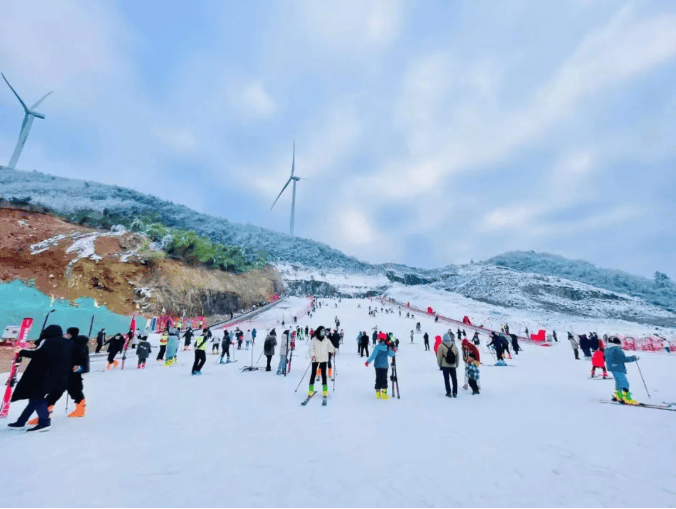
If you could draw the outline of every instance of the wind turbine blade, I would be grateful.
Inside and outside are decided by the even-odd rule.
[[[23,107],[26,112],[28,113],[29,111],[26,105],[23,101],[18,94],[9,83],[7,79],[4,75],[5,74],[0,73],[7,84],[19,101]]]
[[[50,91],[31,107],[31,110],[33,110],[38,107],[40,103],[50,95],[54,92]]]
[[[292,168],[291,175],[293,178],[295,166],[295,141],[294,139],[293,146],[293,151]]]
[[[291,178],[290,178],[282,189],[272,206],[270,210],[272,210],[272,209],[278,200],[281,195],[292,180]]]

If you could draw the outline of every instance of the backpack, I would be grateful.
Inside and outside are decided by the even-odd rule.
[[[447,351],[445,355],[445,359],[447,363],[452,365],[456,363],[456,354],[452,351],[452,347],[447,347]]]

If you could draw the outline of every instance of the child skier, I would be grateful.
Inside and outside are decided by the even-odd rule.
[[[308,395],[314,394],[314,383],[317,370],[319,368],[321,373],[323,396],[326,399],[328,395],[327,374],[327,366],[329,357],[329,353],[334,354],[335,350],[330,340],[326,338],[326,331],[323,326],[319,326],[315,332],[314,337],[311,343],[309,352],[312,362],[309,386]]]
[[[137,369],[145,368],[146,361],[150,354],[151,350],[151,346],[147,339],[148,335],[140,335],[139,337],[140,341],[138,345],[136,350],[138,361]]]
[[[230,346],[232,342],[228,329],[224,330],[224,335],[222,339],[221,348],[221,355],[219,363],[223,364],[231,362],[230,359]],[[223,357],[227,355],[227,361],[225,362],[223,361]]]
[[[605,364],[604,351],[602,350],[597,350],[592,356],[592,363],[591,378],[594,378],[596,368],[599,368],[603,370],[603,379],[607,378],[607,373]]]
[[[479,387],[479,380],[480,376],[479,369],[480,362],[473,352],[468,355],[469,362],[466,365],[466,372],[468,377],[468,381],[469,385],[472,389],[472,395],[480,394]]]
[[[386,335],[383,332],[378,335],[378,344],[375,346],[371,355],[365,363],[365,366],[368,368],[370,362],[374,361],[376,379],[375,381],[376,399],[388,399],[387,393],[389,360],[388,357],[394,357],[396,351],[396,347],[391,347]]]
[[[607,368],[612,374],[615,380],[615,392],[612,399],[619,402],[636,406],[638,402],[632,399],[631,393],[629,391],[629,383],[625,373],[627,373],[625,364],[628,362],[635,362],[639,360],[639,356],[626,356],[620,346],[621,343],[618,337],[612,337],[609,341],[610,345],[606,348],[605,355],[605,359],[607,364]]]
[[[480,355],[478,350],[476,346],[471,343],[466,339],[463,339],[461,343],[462,348],[463,360],[465,363],[465,381],[463,389],[467,391],[470,377],[470,366],[471,358],[480,361]]]

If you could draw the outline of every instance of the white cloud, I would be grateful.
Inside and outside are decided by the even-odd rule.
[[[172,128],[165,125],[156,125],[151,128],[151,133],[153,137],[176,154],[188,154],[194,152],[197,147],[197,139],[194,133],[190,130],[186,128]]]
[[[268,118],[274,114],[276,110],[276,104],[261,82],[257,81],[253,81],[244,85],[238,90],[233,91],[229,93],[229,102],[232,109],[237,112],[245,119],[264,119]]]

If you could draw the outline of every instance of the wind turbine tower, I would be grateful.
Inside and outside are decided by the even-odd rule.
[[[48,93],[43,97],[29,109],[24,102],[10,84],[4,74],[0,73],[7,84],[21,104],[25,112],[24,118],[16,147],[7,167],[10,169],[14,169],[24,146],[30,131],[34,118],[46,119],[44,115],[35,111],[35,110],[45,98],[49,96],[52,92]]]
[[[295,165],[295,141],[294,139],[293,149],[293,153],[291,175],[276,199],[271,208],[272,209],[282,194],[289,184],[289,183],[293,181],[292,198],[292,202],[290,222],[290,235],[293,236],[294,234],[295,209],[296,193],[296,182],[302,179],[294,175]]]

